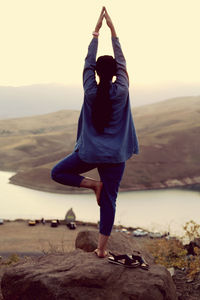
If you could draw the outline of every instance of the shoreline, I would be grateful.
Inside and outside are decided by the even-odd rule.
[[[176,184],[171,183],[171,179],[169,184],[163,183],[155,183],[150,186],[146,186],[142,185],[133,187],[125,188],[119,188],[119,192],[122,193],[126,192],[143,191],[144,191],[166,190],[171,189],[190,190],[200,192],[200,177],[194,177],[195,182],[191,183],[189,183],[183,182],[188,179],[186,177],[182,180],[173,180],[176,181]],[[78,190],[79,188],[71,190],[69,189],[65,191],[63,190],[58,190],[53,188],[47,187],[39,187],[28,184],[15,182],[13,179],[13,181],[9,179],[9,184],[11,184],[38,191],[51,193],[60,194],[92,194],[92,191],[88,190],[81,189],[81,191]]]
[[[37,227],[38,225],[41,226],[50,226],[53,219],[45,219],[45,225],[43,225],[39,219],[33,219],[17,218],[13,220],[9,219],[3,219],[4,223],[5,224],[0,225],[0,226],[4,226],[7,222],[7,224],[14,223],[19,223],[24,224],[31,228]],[[118,225],[114,224],[113,227],[113,231],[121,231],[127,233],[128,232],[130,233],[134,231],[140,229],[148,233],[149,234],[153,232],[145,228],[143,228],[139,226],[134,227],[130,226],[126,226],[122,224]],[[88,228],[93,228],[98,230],[99,228],[99,222],[93,222],[76,220],[74,222],[76,223],[77,227]],[[58,227],[61,226],[67,227],[65,219],[58,219],[59,223]],[[37,223],[33,226],[28,226],[28,222],[31,220],[35,220],[36,222]]]
[[[200,192],[200,176],[195,176],[193,177],[185,177],[177,179],[169,179],[163,182],[155,182],[149,183],[148,185],[142,184],[131,187],[124,188],[122,187],[119,188],[119,192],[123,192],[146,191],[175,189],[195,191]],[[12,179],[15,174],[16,176],[17,172],[17,171],[4,170],[0,170],[0,172],[4,172],[11,173],[11,177],[9,177],[9,179],[8,183],[37,191],[52,193],[59,194],[92,194],[92,191],[83,189],[81,188],[75,188],[71,189],[69,188],[65,191],[61,189],[57,189],[49,186],[44,187],[46,186],[41,187],[34,185],[29,184],[22,182],[18,182],[18,180]]]

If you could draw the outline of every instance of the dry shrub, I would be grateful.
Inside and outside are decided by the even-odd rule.
[[[41,245],[41,252],[46,255],[49,254],[62,254],[66,253],[64,239],[62,238],[60,242],[61,243],[56,243],[49,241],[44,244],[46,245]]]
[[[154,257],[157,264],[159,264],[163,265],[167,268],[174,267],[180,268],[181,269],[186,267],[187,266],[185,258],[187,253],[187,250],[185,250],[182,243],[178,240],[172,240],[161,239],[157,240],[153,240],[149,243],[148,248],[151,253]]]
[[[9,266],[14,264],[20,261],[20,257],[16,254],[13,254],[8,257],[9,258],[3,259],[1,256],[0,263],[0,267],[3,266]]]
[[[188,278],[189,278],[193,279],[200,271],[200,249],[196,247],[194,249],[196,255],[194,256],[189,257],[188,262]]]
[[[183,228],[185,232],[185,234],[183,238],[186,238],[190,241],[188,242],[193,241],[194,241],[195,238],[200,238],[200,224],[197,224],[195,221],[191,220],[187,222],[186,223],[183,227]]]
[[[176,239],[162,239],[154,240],[150,241],[147,247],[155,259],[155,262],[164,266],[168,268],[172,267],[186,270],[187,275],[188,279],[194,279],[196,275],[200,272],[200,250],[198,247],[194,247],[195,255],[188,255],[186,250],[181,240],[187,238],[187,240],[192,241],[196,238],[200,238],[200,225],[191,220],[186,223],[183,228],[185,232],[183,237],[180,240]]]

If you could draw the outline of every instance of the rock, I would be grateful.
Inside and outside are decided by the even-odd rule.
[[[97,231],[80,231],[77,236],[75,243],[75,247],[78,248],[79,248],[87,252],[91,252],[95,250],[97,247],[98,238],[98,234]]]
[[[107,248],[112,252],[119,254],[124,253],[131,253],[133,249],[134,250],[141,252],[142,254],[149,263],[153,263],[153,257],[149,254],[143,250],[138,242],[137,238],[131,237],[129,236],[125,233],[116,232],[112,232],[112,234],[109,239]],[[91,231],[85,230],[87,231],[80,231],[77,236],[75,243],[75,247],[83,250],[87,252],[91,252],[95,250],[97,248],[98,238],[98,232],[96,231]]]
[[[85,252],[79,248],[69,253],[51,254],[22,261],[12,267],[7,269],[3,276],[1,286],[4,300],[68,300],[80,300],[93,299],[98,300],[102,299],[109,300],[126,300],[130,299],[135,300],[177,300],[175,287],[170,274],[164,267],[154,264],[152,259],[147,253],[143,253],[150,264],[150,269],[147,271],[140,268],[130,269],[122,266],[111,264],[105,259],[100,259],[92,252]],[[125,234],[121,233],[113,233],[108,245],[110,250],[121,252],[131,252],[131,249],[142,251],[137,243]],[[98,233],[94,231],[90,231],[77,235],[76,247],[82,243],[81,247],[93,249],[97,240]],[[95,241],[89,248],[89,240]],[[84,247],[83,236],[88,244]]]

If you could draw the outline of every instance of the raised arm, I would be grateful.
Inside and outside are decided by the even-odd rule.
[[[110,28],[112,39],[112,44],[115,58],[117,65],[117,78],[116,83],[128,88],[129,84],[129,80],[127,71],[126,66],[126,61],[122,51],[120,43],[118,38],[117,37],[116,31],[114,27],[113,23],[105,7],[104,6],[104,11],[106,22],[109,28]]]
[[[96,58],[98,43],[98,39],[99,31],[102,26],[102,24],[104,16],[104,7],[103,7],[100,14],[99,18],[95,27],[95,31],[93,33],[93,38],[88,48],[88,52],[86,58],[85,57],[85,62],[83,74],[83,84],[85,93],[91,93],[95,92],[96,86],[95,74]]]
[[[112,38],[113,37],[117,37],[117,36],[114,26],[110,17],[108,13],[106,8],[104,6],[104,13],[106,21],[107,24],[111,31]]]
[[[100,14],[99,18],[96,25],[95,30],[93,33],[94,38],[95,37],[98,37],[100,28],[102,27],[102,23],[104,18],[104,15],[105,7],[103,7]]]

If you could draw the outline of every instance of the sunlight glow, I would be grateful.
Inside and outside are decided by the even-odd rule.
[[[199,30],[200,26],[199,22],[200,0],[194,0],[126,0],[122,1],[116,0],[105,1],[93,0],[78,1],[54,0],[9,0],[0,2],[1,53],[0,60],[0,85],[24,85],[38,83],[51,83],[78,84],[82,81],[82,68],[87,49],[102,6],[106,5],[111,16],[122,45],[123,51],[126,57],[130,80],[137,84],[161,84],[170,81],[177,81],[189,83],[198,83],[200,76],[200,61],[199,57],[200,47]],[[104,22],[99,39],[99,54],[106,53],[112,53],[109,30]]]

